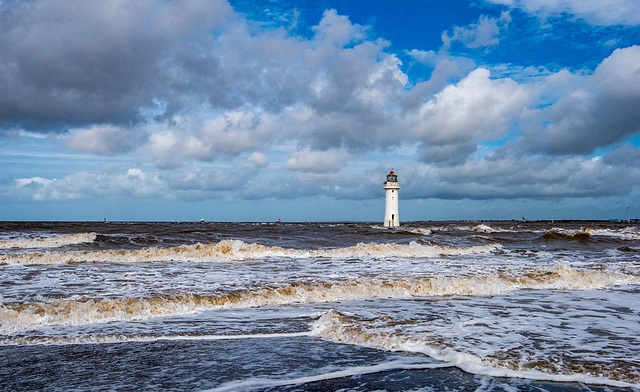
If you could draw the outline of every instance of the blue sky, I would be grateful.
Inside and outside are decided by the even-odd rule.
[[[39,0],[0,2],[0,220],[136,220],[289,221],[382,220],[384,209],[382,181],[390,168],[395,168],[401,185],[400,220],[489,219],[551,219],[602,219],[626,217],[626,208],[640,212],[640,43],[640,1],[548,0],[266,1],[83,1]]]

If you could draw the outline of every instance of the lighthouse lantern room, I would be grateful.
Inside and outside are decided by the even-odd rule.
[[[397,176],[392,169],[389,174],[388,174],[384,183],[385,195],[385,210],[384,227],[400,227],[399,218],[399,193],[400,186],[397,180]]]

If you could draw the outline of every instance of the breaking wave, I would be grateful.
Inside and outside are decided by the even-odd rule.
[[[433,232],[432,230],[424,228],[416,228],[414,229],[409,229],[409,232],[415,234],[425,236],[431,235]]]
[[[484,224],[479,224],[471,226],[453,226],[448,229],[449,230],[467,231],[487,234],[494,233],[513,233],[522,232],[525,230],[510,228],[504,228],[494,227]]]
[[[438,342],[433,338],[407,336],[396,330],[381,332],[367,326],[358,318],[346,315],[334,310],[330,310],[313,323],[311,335],[331,341],[381,349],[391,351],[400,351],[424,354],[432,358],[449,364],[469,373],[498,377],[509,377],[548,381],[569,382],[579,382],[620,387],[640,387],[639,378],[612,369],[603,376],[601,368],[593,372],[587,367],[583,367],[574,371],[560,368],[560,373],[551,372],[541,363],[522,364],[488,359],[484,359],[476,355],[459,351]]]
[[[404,257],[408,258],[423,257],[435,257],[441,255],[456,255],[486,253],[502,248],[499,244],[465,247],[448,247],[421,245],[416,242],[401,244],[361,243],[350,247],[330,249],[301,250],[247,243],[239,240],[225,240],[217,243],[188,245],[164,248],[158,247],[150,247],[137,250],[110,250],[40,253],[36,252],[20,254],[0,254],[0,263],[21,265],[32,264],[55,264],[89,262],[145,262],[178,260],[183,261],[234,261],[272,257],[292,258],[371,257]]]
[[[18,337],[14,338],[0,339],[0,345],[66,345],[89,344],[107,344],[129,342],[145,342],[168,341],[209,341],[232,340],[264,339],[283,338],[292,338],[296,337],[309,336],[309,332],[293,332],[289,333],[246,334],[242,335],[111,335],[89,336],[61,337]]]
[[[209,295],[190,294],[158,296],[149,298],[57,299],[44,302],[10,303],[0,304],[0,334],[8,334],[29,330],[43,326],[66,325],[78,325],[117,321],[142,320],[157,317],[193,313],[210,309],[255,307],[296,303],[321,303],[384,298],[400,298],[459,295],[474,296],[479,295],[500,294],[521,289],[562,289],[571,290],[594,289],[619,285],[640,283],[640,277],[634,275],[604,272],[593,270],[577,270],[565,265],[558,265],[552,268],[527,270],[517,274],[504,273],[476,276],[438,276],[396,280],[367,279],[332,282],[296,283]]]
[[[601,229],[591,229],[591,234],[595,236],[604,236],[616,238],[622,240],[627,240],[631,241],[640,240],[640,230],[636,227],[627,227],[621,230]]]
[[[510,230],[505,230],[501,229],[493,228],[487,225],[481,224],[468,228],[469,231],[484,233],[505,232]]]
[[[592,229],[588,228],[581,230],[571,230],[558,228],[554,228],[544,233],[540,238],[547,241],[558,240],[571,240],[588,241],[591,237]]]
[[[74,234],[69,234],[50,237],[20,238],[13,238],[2,240],[0,240],[0,249],[5,249],[18,248],[22,249],[35,248],[47,248],[60,247],[70,245],[93,242],[97,237],[97,233],[78,233]]]

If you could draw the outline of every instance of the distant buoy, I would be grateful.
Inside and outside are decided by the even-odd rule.
[[[202,219],[201,218],[200,223],[205,223],[205,221],[206,220]]]
[[[281,219],[279,218],[276,223],[282,223]]]

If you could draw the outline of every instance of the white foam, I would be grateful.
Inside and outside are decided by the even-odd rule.
[[[413,258],[422,257],[435,257],[441,255],[458,255],[488,253],[500,249],[502,245],[494,244],[466,247],[447,247],[424,245],[413,242],[407,244],[385,243],[361,243],[346,248],[302,250],[267,246],[248,243],[238,240],[225,240],[217,243],[188,245],[164,248],[153,247],[136,250],[113,250],[70,252],[59,252],[43,253],[35,252],[20,254],[0,254],[0,263],[16,265],[39,264],[56,264],[90,262],[145,262],[179,260],[200,262],[213,261],[238,261],[251,259],[275,257],[284,258],[310,258],[393,257]]]
[[[393,351],[399,351],[424,354],[436,360],[449,364],[469,373],[497,377],[521,378],[541,381],[578,382],[619,387],[629,387],[640,388],[640,384],[635,384],[603,377],[596,377],[585,374],[553,374],[535,370],[516,370],[503,367],[497,367],[472,354],[460,352],[432,341],[426,341],[398,334],[369,332],[359,327],[356,322],[347,315],[331,310],[317,320],[313,325],[311,334],[332,341]]]
[[[456,226],[453,228],[454,230],[467,231],[483,233],[489,234],[492,233],[501,233],[499,232],[513,233],[518,232],[517,230],[492,227],[488,225],[484,224],[480,224],[472,226]]]
[[[502,231],[503,230],[496,229],[489,226],[482,224],[480,224],[470,228],[469,230],[472,231],[484,233],[492,233],[500,231]]]
[[[0,249],[6,249],[17,248],[21,249],[36,248],[50,248],[92,242],[96,239],[97,235],[96,233],[77,233],[75,234],[68,234],[49,237],[36,237],[32,238],[20,237],[0,240]]]
[[[432,234],[432,230],[424,228],[417,228],[413,229],[410,229],[409,232],[420,235],[427,236]]]
[[[607,229],[591,229],[591,235],[597,236],[601,236],[612,237],[618,239],[632,241],[640,240],[640,230],[635,227],[627,227],[621,230]]]

